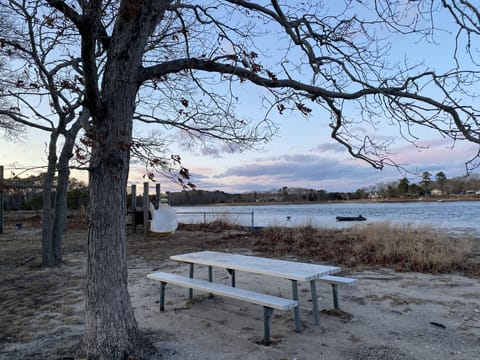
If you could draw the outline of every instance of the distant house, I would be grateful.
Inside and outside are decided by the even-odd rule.
[[[443,195],[443,194],[442,190],[438,189],[434,189],[432,190],[431,191],[431,195],[434,196],[439,196]]]
[[[371,199],[378,199],[382,197],[377,193],[379,192],[371,192],[368,194],[368,198]]]

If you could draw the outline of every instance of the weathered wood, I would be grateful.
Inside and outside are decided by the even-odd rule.
[[[4,200],[3,186],[4,174],[4,168],[1,164],[0,166],[0,234],[4,233],[3,232],[3,218]]]
[[[148,234],[149,224],[148,218],[149,220],[149,186],[148,182],[144,182],[143,203],[143,231],[145,238]]]

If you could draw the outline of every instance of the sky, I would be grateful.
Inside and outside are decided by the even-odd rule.
[[[200,148],[188,150],[173,143],[171,153],[182,155],[182,165],[189,169],[192,181],[198,189],[233,193],[240,192],[276,190],[285,187],[299,187],[333,192],[338,191],[350,191],[393,182],[405,177],[414,183],[420,182],[422,171],[428,171],[433,175],[442,170],[449,179],[466,174],[465,162],[477,153],[478,148],[472,144],[459,142],[452,148],[452,144],[431,131],[420,131],[422,149],[399,139],[397,128],[379,127],[379,134],[397,139],[391,148],[393,160],[402,165],[410,172],[400,172],[397,168],[386,167],[382,170],[376,170],[366,163],[352,158],[343,147],[330,138],[327,118],[315,112],[310,117],[304,118],[298,113],[291,113],[283,115],[272,115],[279,126],[279,133],[267,144],[258,144],[257,148],[240,153],[231,153],[219,151],[207,152]],[[32,130],[24,136],[23,141],[11,142],[0,136],[0,165],[4,165],[6,178],[21,173],[27,168],[37,168],[46,164],[45,148],[49,136],[38,130]],[[436,43],[428,46],[419,46],[402,38],[398,38],[392,51],[392,57],[398,58],[407,54],[412,62],[424,61],[446,69],[451,59],[452,45],[448,40],[453,33],[440,35]],[[238,110],[254,121],[256,116],[263,116],[261,104],[255,102],[258,94],[247,89],[238,91],[239,99]],[[145,180],[145,167],[132,163],[129,183],[141,184]],[[180,187],[167,179],[157,178],[162,186],[162,191],[181,191]],[[73,172],[73,176],[80,179],[87,179],[86,173]],[[24,175],[37,174],[40,170],[24,171]]]

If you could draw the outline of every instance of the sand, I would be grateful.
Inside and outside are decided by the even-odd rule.
[[[129,228],[129,288],[139,326],[167,359],[280,359],[433,359],[480,359],[480,280],[457,274],[400,273],[388,268],[368,268],[343,269],[342,274],[358,279],[356,286],[339,288],[341,311],[334,311],[330,285],[318,284],[321,325],[314,325],[309,284],[299,283],[302,332],[295,333],[293,312],[275,311],[271,321],[272,346],[262,346],[263,328],[263,307],[234,300],[196,292],[193,301],[189,302],[187,289],[167,285],[165,313],[159,311],[159,284],[145,278],[146,273],[158,270],[187,275],[189,266],[169,260],[171,254],[208,249],[252,255],[268,256],[249,247],[249,232],[228,232],[177,231],[172,237],[149,234],[146,239],[141,232],[134,234]],[[0,239],[0,359],[73,359],[84,329],[83,296],[85,264],[86,230],[74,227],[68,231],[64,249],[65,265],[54,269],[45,269],[40,266],[40,229],[33,219],[20,229],[9,223]],[[237,272],[237,286],[285,297],[291,297],[290,281]],[[213,272],[215,281],[229,284],[230,278],[226,271],[217,269]],[[196,273],[199,278],[207,278],[207,268],[197,267]],[[288,260],[308,261],[287,256]]]

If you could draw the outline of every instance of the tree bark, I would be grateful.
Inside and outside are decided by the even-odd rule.
[[[56,258],[55,252],[52,239],[53,239],[52,214],[52,191],[54,183],[55,171],[57,163],[56,146],[58,138],[58,134],[55,130],[51,132],[48,153],[48,160],[47,171],[44,178],[42,200],[43,200],[42,217],[42,262],[43,266],[48,267],[58,266],[61,262],[61,258],[60,260]]]
[[[52,245],[55,261],[59,264],[63,262],[62,247],[66,223],[68,207],[67,199],[68,195],[68,186],[70,173],[69,162],[73,155],[73,150],[78,132],[81,127],[82,119],[78,118],[65,135],[65,141],[58,162],[57,167],[58,173],[55,203],[52,233]]]
[[[133,81],[135,70],[116,57],[118,61],[111,61],[106,68],[103,87],[102,98],[105,108],[93,116],[94,126],[92,154],[90,162],[89,185],[89,216],[86,305],[86,327],[85,342],[88,356],[92,358],[107,359],[123,359],[133,355],[136,359],[142,357],[139,344],[142,340],[138,328],[128,291],[125,219],[127,214],[126,191],[130,157],[129,148],[132,138],[132,122],[138,85]]]
[[[56,144],[58,140],[58,131],[52,132],[49,145],[49,150],[48,165],[44,180],[43,189],[42,247],[42,262],[44,267],[52,267],[60,265],[63,261],[62,249],[63,237],[66,225],[67,203],[68,184],[70,172],[69,167],[69,162],[73,154],[73,150],[78,132],[81,127],[81,119],[78,119],[66,133],[64,146],[58,159],[55,151],[57,150]],[[58,170],[57,185],[55,193],[55,200],[52,205],[52,196],[56,169]]]
[[[128,291],[127,276],[127,263],[125,222],[127,207],[126,200],[127,196],[126,192],[129,163],[128,141],[131,137],[131,117],[134,107],[135,92],[129,91],[125,85],[118,87],[123,94],[114,95],[112,105],[104,118],[99,121],[96,133],[97,145],[93,148],[90,166],[89,187],[90,193],[87,273],[86,314],[86,327],[85,342],[88,356],[92,358],[107,359],[123,359],[133,355],[135,359],[146,357],[141,350],[153,353],[153,348],[147,344],[139,346],[144,340],[140,335]]]
[[[96,77],[95,73],[89,74],[90,71],[96,71],[94,59],[88,63],[89,55],[95,51],[95,42],[89,42],[89,36],[82,37],[82,56],[87,87],[92,86],[86,93],[85,103],[91,114],[93,124],[89,135],[92,141],[92,154],[90,162],[89,183],[89,224],[88,239],[85,343],[88,357],[102,359],[122,359],[130,357],[137,359],[153,359],[156,353],[154,347],[140,335],[128,291],[125,217],[127,209],[126,192],[132,137],[133,116],[135,109],[135,101],[141,81],[142,59],[147,40],[163,17],[166,8],[171,1],[149,1],[125,0],[120,3],[119,15],[116,20],[109,45],[107,59],[100,92],[93,88]],[[88,35],[88,28],[84,31]]]

